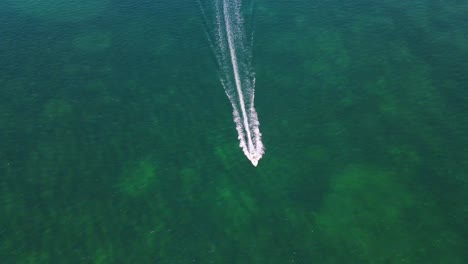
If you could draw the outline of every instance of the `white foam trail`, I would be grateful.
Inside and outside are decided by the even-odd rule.
[[[233,114],[240,145],[244,153],[254,166],[257,166],[258,162],[264,154],[264,147],[262,142],[257,113],[254,107],[254,92],[255,80],[254,73],[251,68],[251,57],[252,41],[248,42],[245,35],[244,24],[241,12],[241,0],[215,0],[215,16],[214,20],[215,28],[213,32],[214,36],[210,36],[210,29],[207,29],[209,41],[214,51],[221,73],[221,81],[231,103],[233,107]],[[207,17],[207,13],[204,9],[203,5],[199,1],[207,27],[211,24]]]
[[[249,118],[247,115],[240,77],[235,44],[234,39],[232,25],[232,20],[231,15],[228,8],[227,0],[224,0],[223,11],[225,19],[225,23],[228,43],[229,48],[235,83],[238,95],[239,103],[241,109],[242,117],[243,122],[239,125],[241,121],[239,117],[235,116],[237,127],[241,127],[244,125],[244,129],[246,133],[246,138],[244,134],[242,133],[240,138],[241,142],[244,141],[241,145],[245,153],[254,166],[257,166],[258,161],[263,153],[261,153],[259,157],[259,152],[253,142],[257,141],[252,139],[252,133],[257,131],[251,131],[251,127],[249,124]],[[245,143],[245,139],[247,139],[247,147]],[[252,105],[251,110],[255,111]],[[238,115],[237,110],[234,114]],[[255,116],[254,119],[258,119]]]

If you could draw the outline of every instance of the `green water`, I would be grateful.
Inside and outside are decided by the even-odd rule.
[[[255,169],[239,149],[230,105],[219,80],[216,63],[203,29],[202,16],[194,1],[106,0],[3,0],[0,4],[0,263],[158,263],[166,264],[209,263],[247,264],[254,263],[386,264],[390,263],[455,264],[467,263],[468,179],[468,41],[467,1],[404,0],[256,1],[254,63],[257,78],[255,100],[267,153]]]

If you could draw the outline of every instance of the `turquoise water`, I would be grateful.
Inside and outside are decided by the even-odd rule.
[[[0,2],[0,257],[3,263],[279,263],[467,263],[468,139],[467,107],[468,99],[468,26],[466,1],[401,0],[307,1],[255,1],[255,34],[253,62],[257,76],[255,102],[267,151],[256,169],[240,151],[229,102],[220,83],[216,62],[204,31],[202,16],[194,1],[102,0],[7,0]]]

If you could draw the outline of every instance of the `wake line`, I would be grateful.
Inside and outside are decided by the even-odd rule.
[[[259,123],[256,111],[254,107],[254,88],[255,82],[254,73],[251,69],[251,52],[253,40],[253,30],[249,44],[245,46],[245,35],[241,13],[241,0],[215,0],[214,12],[215,16],[214,21],[214,30],[210,30],[210,22],[203,4],[199,1],[203,17],[207,28],[206,30],[210,44],[215,54],[221,74],[221,82],[230,101],[233,107],[233,114],[240,145],[244,153],[254,166],[256,166],[264,153],[264,149],[261,139],[261,134],[259,128]]]
[[[223,12],[226,19],[225,20],[226,29],[228,42],[231,58],[236,86],[240,103],[244,125],[247,136],[248,143],[247,147],[248,153],[248,157],[255,167],[258,163],[258,160],[256,156],[256,151],[253,144],[251,137],[250,129],[250,125],[248,123],[247,112],[246,114],[244,98],[242,93],[238,67],[237,58],[234,47],[233,40],[230,18],[229,11],[228,13],[227,7],[226,0],[224,0]]]

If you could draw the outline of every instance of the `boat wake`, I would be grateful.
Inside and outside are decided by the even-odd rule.
[[[206,1],[198,0],[203,16],[207,35],[217,61],[220,72],[220,79],[226,93],[233,108],[233,115],[241,147],[244,153],[254,166],[257,166],[258,162],[262,157],[264,153],[264,148],[261,138],[261,133],[259,127],[258,115],[254,107],[255,74],[252,68],[253,20],[253,2],[248,6],[244,6],[241,0],[216,0]],[[245,26],[244,14],[250,19],[250,31],[248,35]]]

